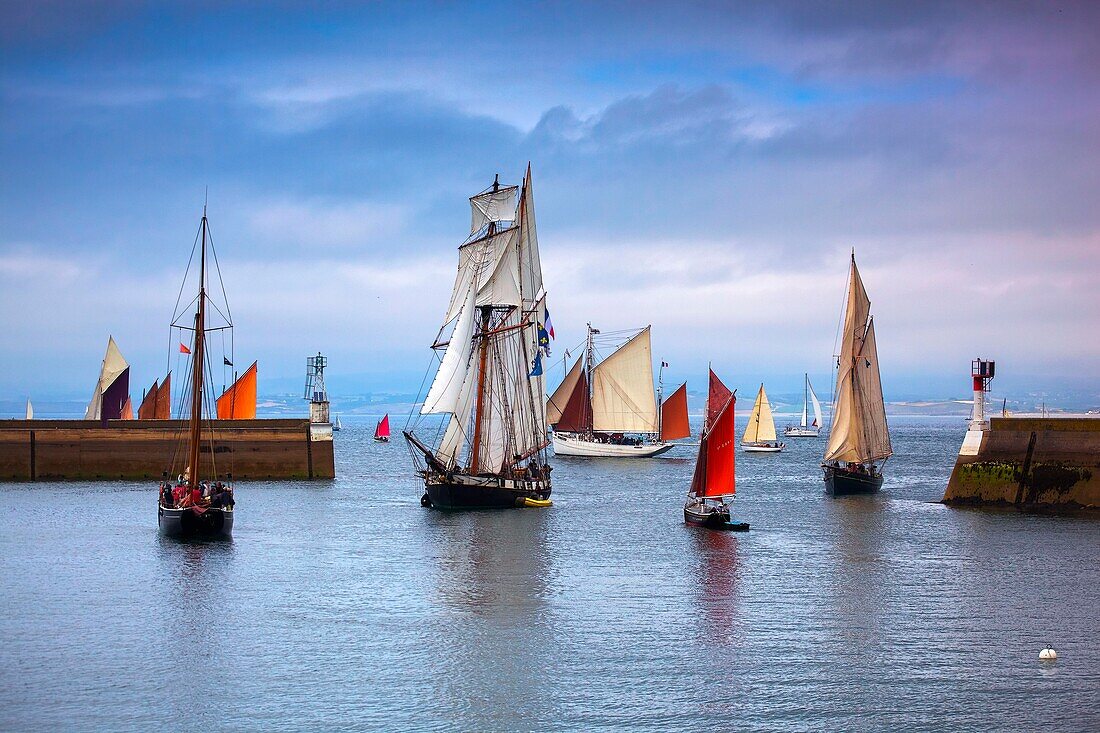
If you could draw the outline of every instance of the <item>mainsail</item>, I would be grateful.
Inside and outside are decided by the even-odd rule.
[[[85,420],[99,420],[104,421],[121,418],[123,406],[129,394],[129,366],[111,336],[108,342],[98,381],[86,410]]]
[[[598,431],[613,432],[657,433],[657,411],[653,381],[650,330],[647,326],[592,370],[592,402],[593,428]]]
[[[806,374],[805,377],[805,389],[804,402],[800,425],[804,428],[809,427],[820,428],[822,424],[822,416],[820,403]],[[814,414],[814,419],[813,423],[808,425],[808,410],[810,402],[812,403]]]
[[[775,441],[777,436],[771,409],[763,384],[761,384],[742,440],[745,443],[770,442]]]
[[[707,422],[700,437],[700,445],[691,487],[689,493],[699,498],[714,498],[732,496],[736,490],[735,462],[736,458],[735,395],[728,390],[711,370],[706,410]]]
[[[870,303],[858,271],[853,253],[850,270],[850,284],[845,314],[837,376],[832,426],[824,460],[864,463],[888,458],[892,453],[885,412],[874,331],[873,319],[870,314]]]
[[[446,349],[420,413],[451,415],[433,457],[450,469],[465,462],[471,473],[501,474],[547,446],[542,369],[534,367],[540,350],[538,339],[539,318],[546,308],[535,228],[532,184],[529,166],[517,209],[514,203],[517,188],[495,186],[471,198],[473,239],[462,245],[453,292],[434,349]],[[450,336],[442,338],[450,326]]]
[[[218,398],[216,408],[218,419],[252,419],[256,418],[257,394],[257,362],[254,361],[250,367]]]

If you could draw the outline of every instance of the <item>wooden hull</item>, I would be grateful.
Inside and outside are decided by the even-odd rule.
[[[848,470],[842,467],[826,464],[822,466],[824,473],[824,480],[827,494],[838,496],[875,493],[882,487],[883,477],[877,470],[871,474]]]
[[[232,534],[234,510],[218,507],[211,507],[199,514],[189,507],[181,509],[158,506],[158,521],[160,532],[167,536],[183,539],[197,538],[220,539],[229,539]]]
[[[428,473],[425,477],[425,495],[422,505],[444,510],[498,509],[548,506],[551,489],[550,481],[546,479],[532,480],[519,480],[488,476],[470,476],[462,474],[440,474]]]
[[[639,445],[623,445],[590,441],[572,434],[559,434],[555,433],[553,437],[553,443],[555,454],[560,456],[645,458],[658,456],[674,448],[674,443],[658,442],[648,443],[644,442]]]
[[[731,521],[728,507],[711,505],[698,502],[691,498],[684,506],[685,524],[712,529],[731,531],[746,531],[750,528],[748,523]]]
[[[741,447],[744,452],[769,453],[780,453],[785,447],[785,443],[742,443]]]

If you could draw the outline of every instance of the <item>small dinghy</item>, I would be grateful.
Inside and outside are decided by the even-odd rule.
[[[706,528],[731,531],[748,531],[750,524],[731,519],[730,506],[736,490],[735,459],[735,394],[729,391],[711,370],[707,406],[694,475],[684,508],[685,523]]]
[[[761,385],[741,443],[744,452],[775,453],[781,452],[785,447],[785,443],[778,442],[773,418],[769,402],[762,383]]]
[[[387,413],[379,422],[376,427],[374,438],[376,442],[388,443],[390,440],[390,427]]]

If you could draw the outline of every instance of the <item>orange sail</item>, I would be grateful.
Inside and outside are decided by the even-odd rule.
[[[686,387],[686,381],[668,398],[662,404],[660,440],[665,441],[689,437],[691,433],[688,418],[688,411]]]
[[[218,419],[254,419],[256,415],[257,389],[257,361],[253,363],[217,401],[217,413]]]
[[[169,371],[164,380],[160,385],[157,394],[153,419],[166,420],[171,418],[171,372]]]
[[[736,398],[711,370],[707,409],[708,423],[701,436],[699,452],[691,488],[691,494],[703,498],[714,498],[734,495],[736,488],[735,461],[736,452],[735,405]],[[723,400],[723,404],[718,404],[717,400]]]
[[[137,416],[139,420],[155,419],[156,405],[158,394],[158,388],[159,380],[155,380],[153,384],[145,395],[139,407]]]
[[[125,420],[134,420],[134,415],[132,406],[131,397],[127,396],[121,410],[120,419]]]

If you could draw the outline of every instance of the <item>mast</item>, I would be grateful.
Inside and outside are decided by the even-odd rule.
[[[804,428],[808,426],[808,410],[809,406],[808,401],[808,373],[804,373],[804,405],[802,414],[801,425]]]
[[[593,363],[594,359],[593,352],[594,352],[593,339],[594,330],[589,321],[586,325],[587,329],[586,358],[585,364],[586,380],[586,404],[588,405],[585,437],[590,440],[594,432],[594,427],[592,421],[592,395],[593,383],[592,374],[594,367]]]
[[[487,354],[489,323],[491,311],[488,307],[482,310],[482,323],[479,344],[477,386],[474,421],[474,430],[470,466],[470,474],[477,474],[479,467],[479,459],[482,437],[482,424],[484,417],[484,398]],[[490,223],[490,230],[494,225]]]
[[[192,359],[193,365],[192,391],[190,425],[189,485],[194,488],[199,482],[199,453],[201,438],[201,427],[203,392],[205,297],[205,253],[207,230],[207,220],[205,205],[201,225],[200,283],[197,312],[195,318],[195,333]]]
[[[656,435],[659,437],[661,435],[663,422],[663,411],[662,407],[663,393],[663,373],[664,363],[662,359],[659,369],[657,396],[657,431]]]

